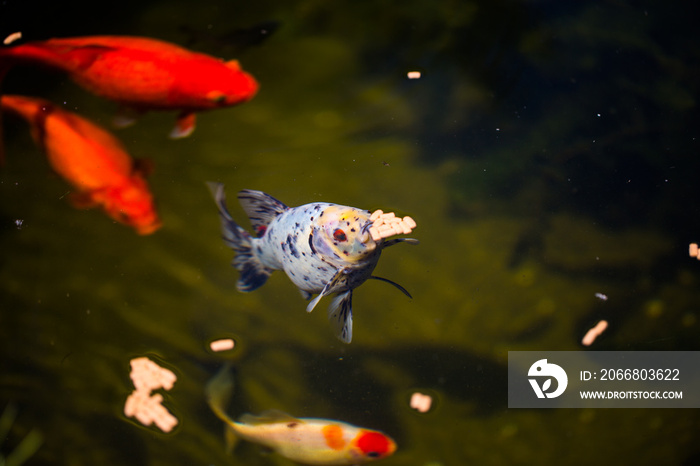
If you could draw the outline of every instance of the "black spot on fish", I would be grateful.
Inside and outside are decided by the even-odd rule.
[[[283,242],[280,243],[282,249],[285,254],[287,253],[286,246],[287,245]]]
[[[317,254],[317,253],[313,245],[313,234],[312,232],[309,236],[309,246],[313,255]]]
[[[291,234],[287,236],[287,238],[286,243],[289,248],[290,253],[296,258],[300,258],[300,254],[296,246],[296,238],[291,235]]]
[[[290,428],[294,428],[298,426],[298,423],[296,422],[291,422],[287,424],[287,427]]]
[[[303,279],[308,282],[310,279],[306,274],[305,276],[304,274]]]

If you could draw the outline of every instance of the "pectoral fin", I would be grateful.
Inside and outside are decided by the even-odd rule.
[[[98,194],[96,191],[82,191],[80,192],[73,192],[68,195],[69,201],[73,207],[80,209],[87,209],[95,207],[99,205]]]
[[[173,129],[170,134],[170,138],[174,139],[178,139],[186,137],[190,135],[194,131],[196,124],[196,115],[192,112],[182,112],[178,117],[176,121],[176,125]]]
[[[134,124],[140,115],[141,113],[129,108],[123,107],[118,110],[112,121],[113,126],[122,129],[130,126]]]
[[[317,297],[312,300],[307,306],[306,311],[309,312],[313,311],[313,310],[323,296],[327,295],[339,282],[348,269],[345,268],[340,268],[324,287]]]
[[[352,327],[353,323],[352,312],[352,289],[335,296],[331,302],[328,309],[328,317],[336,337],[345,343],[350,343],[352,339]]]
[[[150,176],[153,172],[155,168],[155,165],[151,159],[138,158],[133,160],[132,169],[132,173],[136,174],[140,174],[143,178]]]

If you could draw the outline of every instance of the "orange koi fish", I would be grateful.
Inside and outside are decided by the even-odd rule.
[[[0,75],[16,63],[38,64],[67,72],[76,83],[94,94],[118,102],[123,106],[140,112],[151,110],[180,110],[175,129],[171,134],[172,138],[187,137],[195,128],[195,112],[235,105],[249,100],[257,93],[258,85],[252,76],[243,71],[236,60],[225,62],[205,54],[193,52],[170,43],[148,38],[121,36],[89,36],[91,37],[60,38],[38,41],[0,49]]]
[[[396,444],[391,438],[379,431],[357,427],[340,421],[308,418],[299,419],[278,411],[267,411],[258,416],[244,414],[239,421],[234,421],[225,413],[224,408],[233,387],[233,380],[228,367],[224,367],[207,385],[206,392],[209,405],[215,414],[227,424],[227,434],[231,443],[240,438],[260,444],[291,460],[310,465],[353,465],[375,461],[392,455],[396,449]]]
[[[134,228],[141,235],[151,234],[162,225],[155,210],[152,196],[142,173],[117,139],[104,129],[73,113],[61,109],[46,100],[14,95],[2,95],[0,102],[0,108],[24,118],[30,125],[33,138],[44,150],[53,169],[78,191],[70,195],[75,206],[88,208],[99,206],[113,219]]]

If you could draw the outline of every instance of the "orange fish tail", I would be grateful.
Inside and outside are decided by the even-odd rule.
[[[16,95],[0,95],[0,119],[1,117],[1,112],[7,111],[24,119],[30,125],[30,129],[32,136],[37,144],[43,149],[45,149],[43,140],[44,126],[45,119],[53,111],[53,105],[48,102],[41,99]]]
[[[54,50],[47,47],[43,47],[41,42],[29,43],[0,49],[0,72],[5,71],[18,64],[44,64],[60,68],[64,68],[59,54]]]

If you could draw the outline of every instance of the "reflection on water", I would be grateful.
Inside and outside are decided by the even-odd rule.
[[[602,318],[611,324],[591,350],[696,350],[698,329],[695,289],[700,280],[699,263],[686,257],[688,243],[698,241],[698,216],[693,206],[697,159],[698,38],[690,18],[656,1],[643,5],[612,2],[576,6],[555,2],[410,2],[402,7],[366,2],[331,5],[316,1],[242,3],[203,1],[195,11],[188,2],[126,2],[116,13],[95,21],[87,2],[71,14],[53,9],[27,12],[17,5],[0,5],[2,36],[21,28],[29,38],[112,33],[151,36],[183,44],[190,39],[182,27],[219,36],[274,20],[280,27],[262,44],[235,48],[242,64],[262,85],[255,99],[239,107],[200,114],[195,134],[181,142],[167,139],[173,115],[147,114],[133,127],[116,132],[132,156],[150,159],[156,168],[149,179],[164,226],[154,235],[141,237],[97,211],[77,211],[65,201],[70,188],[51,172],[23,122],[3,116],[6,162],[0,171],[1,270],[0,406],[16,405],[18,414],[0,450],[6,457],[31,431],[41,432],[44,440],[28,464],[291,464],[243,443],[228,457],[225,451],[221,424],[205,404],[204,386],[226,360],[236,367],[236,389],[229,411],[233,416],[275,408],[297,416],[337,419],[382,430],[397,440],[398,452],[379,464],[424,465],[613,462],[688,464],[699,454],[694,442],[699,420],[693,410],[507,410],[507,350],[578,350],[584,332]],[[374,280],[355,290],[354,342],[345,346],[329,332],[324,312],[304,313],[306,303],[282,273],[273,274],[265,287],[245,295],[234,290],[238,273],[229,265],[231,253],[220,240],[217,213],[204,181],[222,181],[232,193],[243,188],[262,190],[291,205],[320,201],[395,212],[416,218],[421,245],[385,253],[375,272],[407,287],[413,300]],[[162,402],[181,423],[170,435],[142,426],[122,414],[131,387],[129,360],[144,355],[160,360],[179,378]],[[60,74],[24,68],[9,72],[2,91],[46,97],[107,127],[116,108],[72,85]],[[432,394],[436,407],[424,415],[408,407],[413,391]],[[209,341],[232,336],[238,346],[230,353],[211,353]],[[204,37],[191,47],[217,56],[229,52]],[[243,210],[231,205],[233,218],[244,219]],[[408,80],[406,72],[420,70],[421,78]]]

